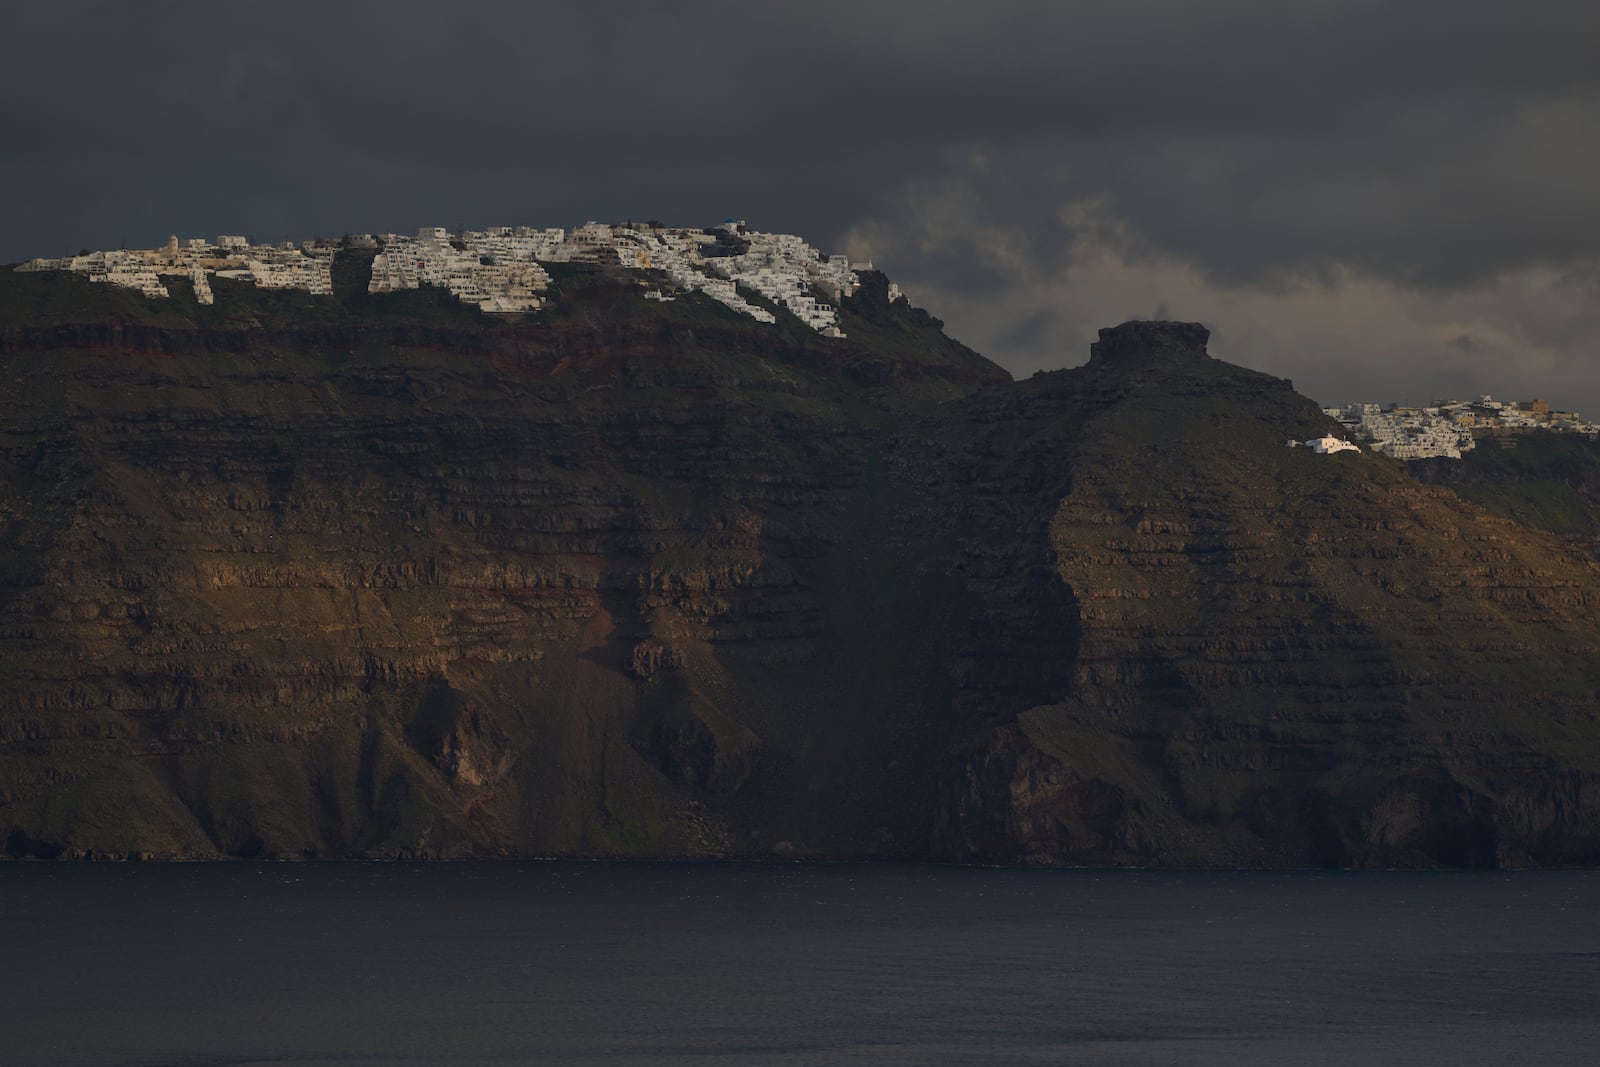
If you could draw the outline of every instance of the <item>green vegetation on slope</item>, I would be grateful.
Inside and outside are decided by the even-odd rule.
[[[1408,470],[1421,481],[1449,486],[1463,496],[1493,512],[1529,526],[1563,535],[1586,545],[1600,546],[1600,442],[1575,435],[1535,432],[1505,442],[1487,437],[1458,461],[1441,459],[1408,464]]]

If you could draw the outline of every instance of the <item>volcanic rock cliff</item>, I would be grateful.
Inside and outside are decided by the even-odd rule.
[[[1284,382],[1215,361],[1156,326],[1158,341],[1136,356],[1022,382],[1009,417],[972,435],[981,452],[994,440],[1050,441],[1049,455],[1019,454],[1018,472],[1061,466],[1034,538],[1050,544],[1056,577],[1073,591],[1079,624],[1069,681],[1056,697],[982,732],[951,759],[936,835],[944,852],[976,859],[1056,863],[1473,865],[1593,862],[1600,839],[1600,804],[1596,800],[1597,585],[1595,564],[1550,536],[1488,514],[1448,491],[1415,483],[1397,463],[1367,454],[1318,455],[1283,444],[1321,431],[1321,415]]]
[[[1285,382],[1210,359],[1198,324],[1130,324],[1105,332],[1088,366],[1016,382],[888,293],[875,274],[841,310],[846,340],[740,318],[701,298],[646,303],[627,279],[592,270],[561,273],[549,312],[501,323],[420,292],[366,296],[359,259],[341,258],[334,301],[221,284],[215,306],[154,302],[64,275],[0,275],[0,677],[0,850],[15,856],[891,856],[1034,863],[1469,865],[1591,862],[1600,856],[1597,565],[1569,544],[1413,480],[1383,457],[1284,448],[1330,424]]]

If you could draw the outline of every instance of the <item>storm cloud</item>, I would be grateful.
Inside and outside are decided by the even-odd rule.
[[[776,7],[669,0],[562,9],[526,4],[43,4],[5,14],[0,44],[2,260],[225,231],[271,238],[428,225],[573,224],[589,218],[712,222],[731,215],[873,259],[961,338],[1017,373],[1081,362],[1096,328],[1136,315],[1202,319],[1215,329],[1214,353],[1285,376],[1324,402],[1484,392],[1533,396],[1600,415],[1600,63],[1600,9],[1581,2],[1182,2],[874,5],[831,1]]]

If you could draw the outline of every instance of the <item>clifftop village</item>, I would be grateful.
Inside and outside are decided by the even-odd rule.
[[[700,292],[738,312],[764,322],[775,322],[773,313],[741,296],[742,287],[789,311],[823,336],[841,337],[835,303],[859,288],[858,270],[871,270],[871,263],[852,264],[844,255],[824,255],[797,236],[750,231],[743,222],[730,221],[707,230],[644,224],[608,225],[591,222],[571,230],[503,227],[453,233],[444,228],[426,227],[413,236],[356,234],[342,238],[259,246],[240,236],[221,235],[215,240],[170,238],[163,248],[96,252],[61,258],[32,260],[16,268],[23,271],[74,271],[95,281],[136,289],[152,297],[169,297],[163,277],[186,277],[200,303],[213,304],[212,276],[242,280],[264,288],[301,289],[315,295],[332,295],[331,267],[335,252],[344,247],[375,250],[369,292],[380,293],[436,285],[490,314],[520,314],[538,310],[551,280],[544,263],[588,263],[660,272],[671,284],[643,292],[643,298],[670,302],[681,292]],[[890,300],[902,299],[898,287],[890,285]]]
[[[1438,457],[1457,458],[1474,448],[1478,438],[1491,437],[1503,440],[1538,430],[1579,434],[1592,438],[1600,436],[1600,425],[1583,419],[1575,412],[1553,411],[1545,400],[1499,401],[1486,394],[1473,401],[1443,401],[1424,407],[1362,403],[1323,409],[1324,413],[1338,421],[1353,440],[1363,442],[1374,451],[1403,460]],[[1341,450],[1324,447],[1321,451]]]
[[[136,289],[151,297],[170,297],[164,278],[187,277],[200,304],[213,304],[212,277],[236,279],[270,289],[298,289],[322,296],[332,295],[331,262],[342,247],[374,252],[368,292],[379,293],[438,286],[487,313],[513,315],[540,310],[551,280],[542,263],[585,263],[665,274],[667,285],[642,291],[645,300],[672,301],[683,292],[700,292],[738,312],[764,322],[775,322],[772,312],[744,298],[741,288],[784,308],[823,336],[842,338],[835,303],[859,289],[858,271],[873,269],[871,263],[852,263],[843,255],[825,255],[798,236],[752,231],[740,220],[709,228],[667,227],[652,223],[609,225],[590,222],[574,229],[509,227],[453,232],[441,227],[426,227],[413,236],[388,233],[265,245],[227,234],[215,240],[170,238],[162,248],[87,252],[73,257],[33,259],[15,268],[20,271],[69,271],[85,274],[89,280]],[[1552,411],[1546,401],[1502,402],[1484,394],[1474,401],[1444,401],[1424,408],[1366,403],[1322,409],[1345,428],[1349,440],[1332,436],[1288,444],[1322,453],[1359,450],[1356,441],[1395,459],[1458,458],[1484,436],[1507,438],[1537,430],[1600,436],[1600,427],[1572,412]],[[896,285],[889,285],[890,300],[904,299]]]

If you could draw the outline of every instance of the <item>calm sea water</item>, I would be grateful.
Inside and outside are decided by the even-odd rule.
[[[0,864],[0,1061],[6,1064],[216,1067],[251,1065],[760,1064],[1585,1064],[1600,1063],[1600,871],[1485,874],[1028,871],[884,865],[549,864],[496,865],[238,864],[159,866]]]

